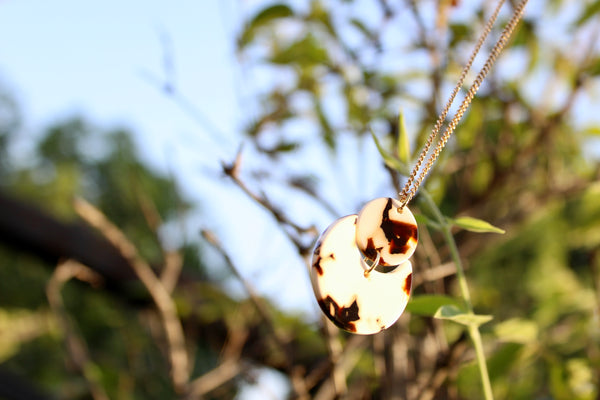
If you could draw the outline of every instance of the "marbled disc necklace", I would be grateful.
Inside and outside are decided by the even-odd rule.
[[[515,8],[512,16],[465,96],[456,113],[440,137],[438,137],[453,101],[460,90],[475,58],[491,30],[504,1],[500,0],[485,26],[462,72],[458,81],[427,140],[403,189],[399,194],[399,199],[381,198],[369,201],[358,213],[340,218],[332,223],[318,239],[314,250],[310,274],[312,286],[319,305],[326,316],[339,328],[358,334],[372,334],[382,331],[395,323],[406,307],[412,288],[412,265],[409,259],[415,251],[418,240],[418,230],[416,220],[407,206],[430,170],[474,97],[481,84],[508,40],[521,17],[527,0],[522,0]],[[437,144],[431,149],[437,138]]]

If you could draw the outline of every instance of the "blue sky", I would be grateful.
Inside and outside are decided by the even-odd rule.
[[[59,118],[80,112],[101,123],[126,124],[143,134],[144,153],[155,163],[165,165],[164,148],[180,142],[171,139],[197,131],[199,126],[175,106],[146,79],[147,75],[163,78],[164,37],[168,37],[169,49],[173,56],[175,80],[194,103],[224,132],[234,132],[238,120],[234,90],[235,72],[233,66],[232,32],[227,30],[234,25],[231,1],[210,2],[180,1],[177,8],[164,1],[121,1],[84,2],[61,0],[51,2],[0,0],[0,82],[7,84],[17,94],[27,122],[33,122],[36,128]]]

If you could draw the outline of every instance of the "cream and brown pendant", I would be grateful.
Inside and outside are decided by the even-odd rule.
[[[312,260],[311,282],[320,307],[327,317],[340,328],[359,334],[373,334],[386,329],[396,321],[405,309],[411,292],[412,264],[408,260],[416,248],[418,237],[416,221],[407,206],[436,160],[513,31],[521,17],[527,0],[522,0],[514,9],[512,16],[465,96],[455,115],[438,139],[438,135],[454,100],[479,50],[493,26],[504,0],[500,0],[488,21],[463,70],[458,82],[422,150],[400,196],[402,202],[389,198],[381,198],[369,201],[358,214],[340,218],[328,227],[318,240]],[[437,139],[437,143],[430,154],[430,149]]]
[[[378,198],[367,203],[359,213],[340,218],[330,225],[317,241],[312,260],[311,281],[318,303],[327,317],[339,328],[358,334],[372,334],[382,331],[395,323],[406,307],[412,286],[412,264],[408,260],[416,248],[418,237],[417,224],[411,212],[397,200],[390,198]]]

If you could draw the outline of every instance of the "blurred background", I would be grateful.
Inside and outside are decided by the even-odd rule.
[[[406,179],[395,167],[414,161],[448,97],[495,3],[471,0],[321,0],[265,1],[261,0],[96,2],[0,0],[0,399],[154,399],[177,398],[240,399],[290,398],[407,399],[480,399],[482,391],[471,342],[460,325],[431,318],[436,300],[460,297],[449,250],[417,195],[411,206],[420,224],[420,245],[413,258],[413,296],[406,313],[386,332],[366,337],[342,333],[323,318],[310,288],[307,265],[317,236],[336,218],[357,212],[368,199],[396,195]],[[481,328],[494,393],[498,399],[597,399],[600,392],[600,1],[531,0],[517,29],[424,185],[446,217],[468,216],[482,219],[507,231],[502,235],[454,230],[476,311],[494,317]],[[466,81],[471,82],[508,19],[515,3],[508,1]],[[407,129],[410,158],[397,138],[401,126]],[[371,134],[376,136],[387,157],[382,157]]]

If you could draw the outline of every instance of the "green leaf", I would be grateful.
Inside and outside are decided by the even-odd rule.
[[[520,26],[515,33],[511,41],[511,47],[526,46],[530,42],[532,37],[535,37],[535,32],[533,23],[532,23],[527,20],[521,20]]]
[[[7,360],[19,352],[20,347],[30,341],[40,336],[57,333],[53,316],[49,312],[43,311],[31,311],[26,309],[10,311],[6,309],[0,308],[0,325],[3,329],[2,341],[0,343],[0,362]]]
[[[476,218],[470,217],[458,217],[460,218],[452,219],[448,218],[448,222],[454,225],[471,232],[483,233],[487,232],[504,234],[505,232],[503,229],[496,227],[485,221]]]
[[[443,295],[414,295],[411,299],[406,308],[406,310],[413,314],[425,316],[434,316],[437,310],[444,305],[452,305],[458,307],[460,303],[459,301],[451,297]]]
[[[600,126],[591,126],[584,129],[584,135],[589,136],[600,136]]]
[[[538,336],[538,326],[534,321],[518,318],[514,318],[501,322],[494,327],[494,332],[498,339],[504,342],[508,342],[524,344],[532,343],[536,341]]]
[[[397,152],[398,158],[403,164],[408,164],[410,160],[410,147],[409,143],[408,136],[406,129],[404,116],[402,110],[399,114],[398,127]]]
[[[386,165],[404,175],[409,175],[409,169],[407,164],[403,163],[392,155],[387,152],[382,146],[375,134],[371,131],[372,136],[376,146]]]
[[[252,41],[258,29],[268,24],[276,19],[288,17],[292,16],[294,13],[292,9],[287,5],[283,4],[275,4],[265,8],[257,13],[246,26],[239,39],[239,45],[241,49]]]
[[[319,22],[332,37],[337,39],[337,35],[335,31],[330,12],[325,8],[322,2],[318,1],[312,1],[310,14],[308,15],[308,19],[314,21]]]
[[[293,152],[300,148],[300,143],[295,141],[289,141],[282,139],[272,147],[265,147],[259,146],[259,150],[267,155],[275,157],[281,155],[281,153]]]
[[[323,138],[327,146],[331,149],[335,149],[335,132],[329,122],[319,98],[316,98],[314,106],[322,132]]]
[[[600,75],[600,58],[595,58],[594,60],[590,61],[588,65],[585,69],[586,70],[584,71],[593,76]]]
[[[458,43],[462,41],[471,39],[473,35],[472,34],[472,29],[471,25],[458,23],[456,24],[452,24],[449,26],[451,34],[451,40],[450,45],[453,47]]]
[[[368,28],[362,21],[361,21],[357,19],[353,18],[350,20],[350,24],[356,28],[366,37],[371,41],[374,37],[373,32],[371,32]]]
[[[580,26],[587,22],[588,20],[596,15],[600,12],[600,0],[596,0],[596,1],[589,3],[585,9],[583,11],[576,23],[577,26]]]
[[[527,74],[532,74],[539,64],[541,60],[542,51],[539,40],[529,40],[527,44],[527,53],[529,57],[529,62],[526,70]]]
[[[454,305],[444,305],[439,308],[434,315],[434,318],[448,320],[467,326],[479,326],[493,319],[492,315],[478,315],[464,311],[458,307]]]
[[[317,38],[309,32],[305,37],[293,43],[289,46],[276,52],[272,56],[270,61],[275,64],[285,65],[296,64],[302,67],[307,67],[322,64],[327,64],[329,61],[329,56],[327,50]]]
[[[288,5],[280,3],[267,7],[256,14],[251,23],[253,25],[259,25],[267,23],[277,18],[289,17],[289,16],[293,15],[293,11]]]
[[[597,371],[594,365],[588,358],[582,357],[568,359],[565,366],[568,374],[568,383],[572,393],[576,393],[578,398],[583,399],[597,399],[598,390],[596,385],[597,381]]]

